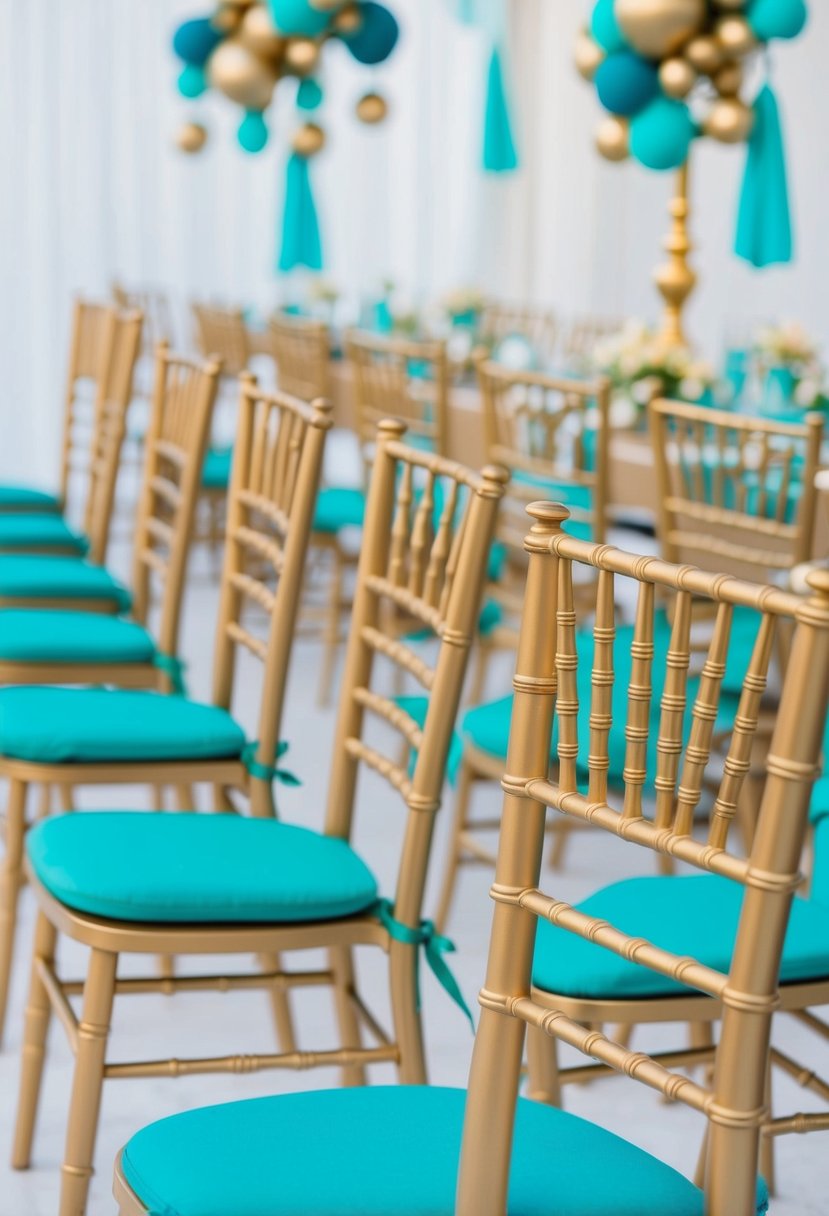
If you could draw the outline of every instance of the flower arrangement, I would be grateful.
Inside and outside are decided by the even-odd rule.
[[[767,390],[772,383],[776,384],[779,394],[803,409],[829,409],[829,382],[826,369],[821,360],[819,346],[800,323],[788,321],[775,326],[767,326],[759,331],[755,345],[755,355],[765,374]]]
[[[455,324],[463,323],[472,326],[477,324],[486,304],[486,298],[482,292],[474,287],[465,286],[454,289],[443,296],[440,303],[443,311]]]
[[[655,330],[640,321],[630,321],[617,333],[598,344],[595,351],[596,369],[608,376],[614,388],[614,413],[620,418],[626,403],[633,422],[637,410],[643,409],[654,396],[659,394],[691,402],[701,402],[714,387],[715,379],[712,367],[685,346],[666,346]]]

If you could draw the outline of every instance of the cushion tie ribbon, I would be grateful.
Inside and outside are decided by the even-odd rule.
[[[153,665],[169,677],[173,693],[177,695],[186,696],[186,686],[184,676],[187,664],[177,656],[156,651],[153,658]]]
[[[464,998],[459,985],[444,958],[446,954],[456,952],[455,944],[448,938],[437,933],[434,922],[426,919],[421,920],[418,928],[412,928],[394,918],[392,901],[380,898],[372,910],[392,938],[404,944],[423,947],[427,963],[438,981],[451,998],[466,1016],[474,1034],[475,1026],[473,1016]],[[416,998],[418,1012],[421,1004],[420,997],[419,966],[416,962]]]
[[[256,755],[259,748],[259,741],[255,740],[248,743],[243,750],[241,758],[243,764],[251,776],[265,782],[271,782],[275,780],[282,784],[294,787],[301,785],[301,781],[290,771],[278,767],[277,761],[288,751],[289,745],[287,741],[281,741],[276,744],[274,764],[269,765],[257,760]]]

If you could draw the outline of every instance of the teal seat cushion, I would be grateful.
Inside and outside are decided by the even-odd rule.
[[[681,956],[690,956],[725,974],[729,968],[743,897],[742,887],[718,876],[702,874],[689,876],[659,876],[628,879],[607,886],[577,905],[582,912],[605,920],[629,935],[645,937],[664,949]],[[542,990],[574,997],[603,999],[650,998],[687,994],[687,987],[544,921],[538,924],[532,981]],[[796,897],[786,939],[780,978],[783,983],[829,978],[829,938],[826,908]]]
[[[61,664],[152,663],[155,653],[154,641],[146,629],[136,623],[116,616],[70,610],[34,609],[0,609],[0,660],[19,662]]]
[[[225,490],[229,487],[233,453],[233,448],[210,448],[206,455],[202,473],[202,484],[204,488],[211,489]]]
[[[69,556],[22,554],[0,554],[0,600],[31,600],[36,599],[108,602],[116,611],[127,611],[131,605],[130,592],[104,568],[79,558]]]
[[[29,486],[6,483],[0,483],[0,511],[38,510],[60,512],[61,504],[57,495]]]
[[[40,551],[63,550],[82,556],[88,551],[89,545],[86,537],[72,530],[61,516],[43,511],[39,512],[0,512],[0,551],[36,552]]]
[[[812,823],[816,824],[823,819],[829,817],[829,776],[824,775],[815,782],[812,793],[810,807],[810,816]],[[824,741],[824,750],[825,764],[829,757],[826,753],[826,745]]]
[[[824,816],[816,824],[814,836],[814,849],[810,897],[825,908],[829,908],[829,816]]]
[[[75,688],[18,686],[0,689],[0,756],[42,763],[80,763],[211,759],[240,757],[245,744],[244,731],[224,709],[150,691],[95,688]]]
[[[327,1090],[249,1100],[194,1110],[158,1121],[134,1135],[123,1150],[122,1167],[127,1182],[153,1216],[453,1216],[465,1097],[463,1090],[403,1086]],[[703,1216],[703,1193],[676,1171],[626,1141],[567,1112],[521,1098],[517,1108],[508,1210],[511,1216]],[[766,1210],[765,1195],[758,1204],[758,1214]]]
[[[274,820],[226,815],[139,813],[126,811],[66,815],[42,822],[27,837],[28,856],[38,878],[55,897],[73,909],[112,919],[161,923],[298,922],[345,917],[369,908],[377,899],[377,884],[370,870],[345,841]]]
[[[313,523],[313,530],[317,532],[334,533],[345,527],[362,527],[364,519],[366,500],[364,492],[360,489],[343,487],[323,487],[318,494]]]

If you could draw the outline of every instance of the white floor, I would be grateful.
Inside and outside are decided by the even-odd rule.
[[[32,898],[25,892],[5,1051],[0,1056],[0,1216],[55,1216],[71,1069],[70,1055],[60,1026],[53,1027],[33,1167],[17,1174],[7,1167],[16,1097],[19,1047],[33,915]],[[140,996],[116,1002],[111,1058],[120,1060],[274,1050],[267,1000],[259,993],[223,995],[204,993],[176,997]],[[206,1076],[181,1080],[136,1080],[106,1083],[89,1216],[112,1216],[111,1168],[117,1150],[134,1131],[156,1118],[197,1105],[295,1089],[336,1085],[338,1076],[331,1072],[267,1073],[243,1077]],[[568,1091],[569,1107],[630,1138],[691,1174],[694,1168],[701,1131],[698,1116],[678,1105],[668,1105],[632,1081],[614,1079]],[[327,761],[335,714],[315,708],[318,649],[305,641],[297,646],[284,731],[292,746],[286,763],[304,782],[300,790],[279,790],[280,809],[286,820],[321,826],[325,803]],[[828,1136],[788,1137],[779,1143],[779,1197],[771,1208],[775,1216],[824,1216],[829,1208]],[[473,1040],[464,1018],[424,968],[422,993],[432,1082],[463,1086]],[[450,931],[459,948],[451,963],[471,1004],[483,977],[490,913],[487,893],[489,874],[477,869],[465,871]],[[355,841],[391,894],[403,816],[402,807],[384,784],[363,778]],[[608,880],[630,873],[630,850],[612,840],[580,838],[571,848],[566,874],[551,876],[547,884],[565,899],[576,899]],[[208,698],[216,593],[202,573],[187,598],[183,650],[190,663],[191,692]],[[295,999],[302,1045],[312,1047],[334,1042],[327,995],[313,990]],[[144,806],[142,791],[99,790],[81,794],[82,807]],[[781,1021],[775,1034],[788,1051],[809,1061],[815,1043],[789,1021]],[[385,1011],[384,969],[374,958],[361,960],[363,989]],[[816,1108],[816,1101],[783,1080],[777,1083],[776,1100],[781,1112]],[[253,667],[241,671],[237,713],[249,727],[256,688]],[[641,1035],[642,1046],[682,1042],[683,1028],[667,1028]],[[439,824],[430,889],[432,901],[441,869],[448,815]],[[65,949],[65,973],[82,974],[80,950]],[[375,1081],[393,1081],[392,1068],[377,1068]],[[829,1051],[812,1064],[829,1070]],[[498,790],[488,794],[497,807]],[[202,959],[192,969],[204,970]]]

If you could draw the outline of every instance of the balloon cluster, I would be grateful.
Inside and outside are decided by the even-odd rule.
[[[248,152],[260,152],[269,140],[265,115],[280,81],[289,77],[298,82],[297,105],[306,115],[293,137],[293,150],[302,157],[311,157],[325,145],[325,130],[308,115],[322,104],[323,91],[316,77],[327,43],[342,43],[359,63],[371,66],[385,61],[396,46],[399,30],[394,14],[374,0],[222,0],[212,15],[189,20],[178,27],[173,38],[173,50],[183,64],[178,80],[178,89],[185,98],[196,98],[212,87],[245,109],[238,131],[239,144]],[[373,90],[360,97],[356,107],[357,117],[366,124],[380,123],[387,114],[387,102]],[[198,152],[206,143],[207,131],[200,122],[186,122],[177,135],[177,145],[185,152]]]
[[[751,134],[754,118],[753,108],[741,98],[746,58],[773,39],[794,39],[807,22],[806,0],[596,0],[589,27],[579,35],[574,59],[581,76],[594,82],[599,100],[609,115],[599,126],[596,143],[600,153],[610,161],[622,161],[630,155],[652,170],[675,169],[686,161],[692,140],[701,134],[727,144],[745,141]]]

